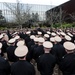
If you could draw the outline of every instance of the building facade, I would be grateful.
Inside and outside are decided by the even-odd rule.
[[[50,8],[54,6],[48,5],[43,5],[29,4],[24,4],[20,3],[20,6],[21,4],[23,8],[21,9],[24,9],[20,12],[26,12],[28,8],[29,9],[30,7],[30,14],[34,13],[38,13],[39,17],[40,22],[41,20],[45,20],[46,18],[45,12],[50,9],[52,9]],[[15,16],[14,15],[12,12],[13,10],[15,13],[15,9],[17,5],[17,3],[9,3],[1,2],[0,5],[0,10],[2,10],[2,14],[6,19],[6,20],[10,22],[13,21],[14,21]],[[11,12],[11,10],[12,10],[12,11]]]
[[[46,18],[49,19],[50,13],[53,12],[57,12],[60,13],[58,14],[64,17],[64,21],[69,22],[74,22],[75,20],[75,0],[71,0],[67,2],[53,8],[46,11]],[[63,15],[61,15],[61,14],[62,14]],[[60,17],[60,16],[59,15],[59,17]]]

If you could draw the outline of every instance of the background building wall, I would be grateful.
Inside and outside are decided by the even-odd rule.
[[[50,14],[53,10],[53,12],[58,12],[60,14],[60,7],[61,9],[62,13],[61,11],[63,18],[64,16],[64,20],[67,22],[74,22],[75,20],[75,15],[72,14],[75,14],[75,0],[71,0],[65,3],[55,7],[46,11],[46,19],[49,19],[49,12]],[[60,15],[60,16],[61,16],[62,15]]]
[[[43,5],[29,4],[22,4],[24,8],[23,11],[26,11],[27,7],[28,7],[32,8],[30,10],[30,14],[34,13],[38,13],[39,15],[39,20],[42,21],[40,20],[45,20],[46,18],[45,12],[55,6],[49,5]],[[12,12],[10,10],[5,4],[5,3],[1,2],[0,5],[0,10],[2,10],[2,12],[3,16],[7,19],[6,20],[10,22],[10,21],[14,21],[14,16]],[[7,3],[10,7],[12,6],[16,6],[16,3]],[[14,12],[14,9],[13,10]]]

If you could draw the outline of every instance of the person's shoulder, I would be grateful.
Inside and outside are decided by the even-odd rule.
[[[11,67],[13,66],[13,67],[18,65],[19,63],[19,61],[17,61],[13,63],[12,62]]]
[[[31,68],[35,67],[30,63],[31,62],[26,61],[26,65]]]
[[[6,60],[2,57],[0,55],[0,60],[1,62],[5,62]]]
[[[56,58],[56,56],[51,54],[51,55],[55,60]]]
[[[0,63],[6,64],[7,62],[8,64],[8,60],[5,60],[7,59],[0,56]]]
[[[38,58],[39,60],[44,59],[48,56],[44,53],[45,54],[40,55]]]
[[[31,65],[32,65],[30,62],[26,61],[25,62],[26,64]]]

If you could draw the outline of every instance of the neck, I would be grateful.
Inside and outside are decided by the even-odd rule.
[[[26,60],[25,56],[24,58],[19,58],[19,60]]]
[[[44,43],[40,43],[38,44],[39,46],[43,44]]]
[[[73,53],[75,52],[67,52],[67,54]]]
[[[74,53],[74,50],[70,51],[67,51],[66,49],[67,54]]]
[[[45,51],[45,53],[51,53],[49,51]]]

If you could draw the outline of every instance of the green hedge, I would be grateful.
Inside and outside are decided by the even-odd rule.
[[[54,24],[53,27],[56,28],[62,28],[60,27],[64,28],[68,28],[75,27],[75,23],[63,23],[62,26],[58,23],[56,24]]]
[[[54,28],[62,28],[60,27],[64,28],[68,28],[75,27],[75,22],[73,23],[63,23],[62,26],[58,23],[54,24],[53,27]],[[9,24],[5,24],[7,25],[0,25],[0,30],[8,29],[9,28],[13,28],[14,24],[13,25]],[[46,28],[48,26],[46,25],[40,25],[41,28]],[[36,26],[32,26],[32,29],[36,28],[34,27]],[[50,25],[49,27],[51,27]]]

